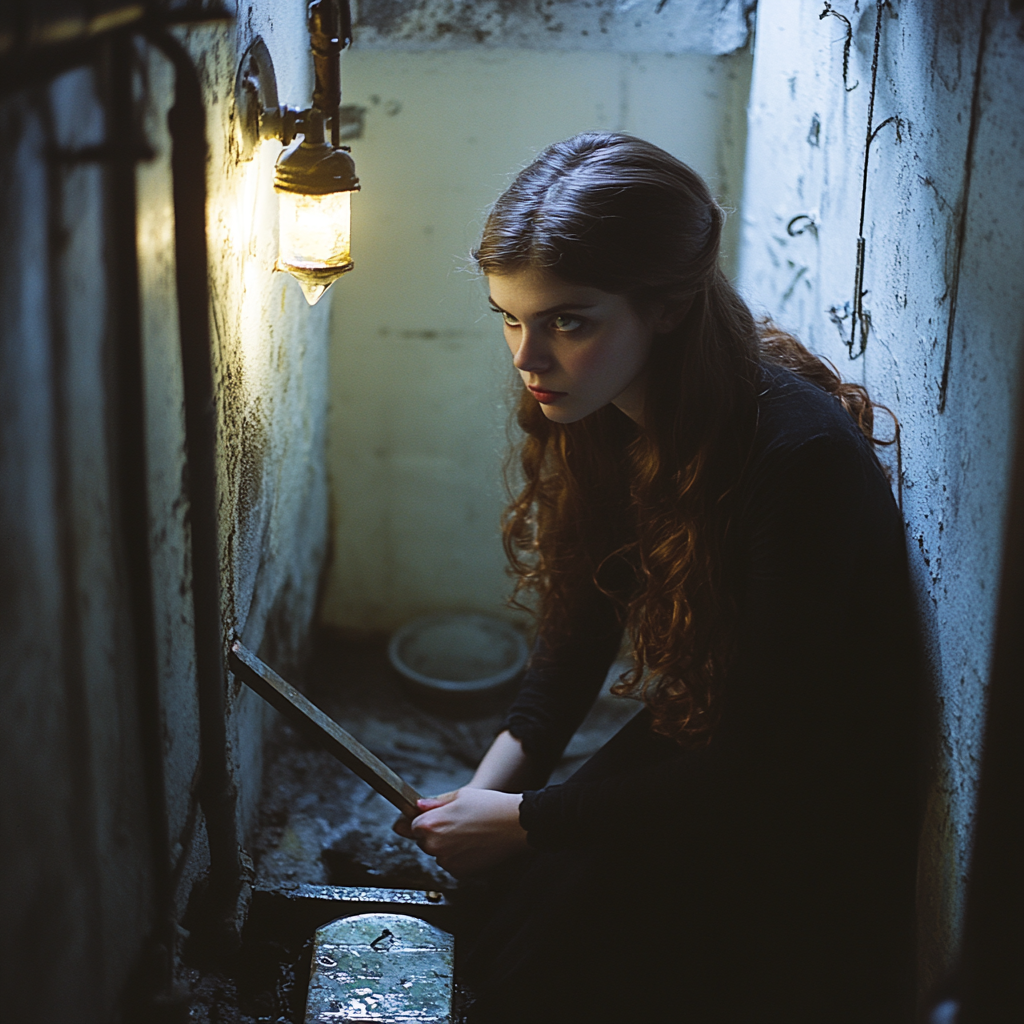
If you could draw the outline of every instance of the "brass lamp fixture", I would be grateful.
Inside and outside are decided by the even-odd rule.
[[[354,267],[351,256],[350,197],[360,186],[348,147],[339,147],[341,90],[340,85],[340,53],[351,40],[351,22],[347,0],[313,0],[308,9],[311,48],[314,56],[315,84],[310,108],[300,109],[279,105],[273,65],[265,43],[258,36],[243,55],[236,78],[235,95],[240,159],[250,159],[260,139],[279,139],[286,147],[277,161],[274,186],[279,196],[279,255],[276,268],[296,277],[310,306],[316,303],[335,280]],[[325,122],[330,125],[331,141],[326,141]]]
[[[315,109],[307,114],[303,140],[295,142],[283,152],[276,165],[275,188],[279,195],[279,256],[277,268],[292,274],[299,282],[310,305],[315,304],[331,284],[355,265],[351,259],[350,200],[352,192],[360,188],[353,161],[349,153],[325,142],[322,116]]]

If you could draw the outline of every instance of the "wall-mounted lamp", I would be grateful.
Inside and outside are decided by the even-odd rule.
[[[277,161],[274,186],[279,196],[279,256],[276,269],[288,272],[298,280],[309,304],[314,305],[336,279],[353,268],[350,237],[350,196],[361,187],[348,148],[338,146],[340,126],[340,53],[351,40],[350,17],[347,0],[314,0],[309,5],[309,31],[316,72],[312,106],[303,110],[279,105],[273,64],[264,41],[258,36],[244,54],[236,77],[235,96],[240,159],[250,159],[260,139],[279,139],[287,146]],[[325,139],[325,121],[330,125],[331,143]]]
[[[279,253],[278,268],[292,274],[298,280],[309,303],[313,305],[339,276],[352,269],[350,233],[350,196],[360,187],[352,158],[344,149],[332,147],[324,139],[323,120],[314,109],[307,118],[302,142],[296,141],[283,152],[276,165],[275,188],[279,195]]]

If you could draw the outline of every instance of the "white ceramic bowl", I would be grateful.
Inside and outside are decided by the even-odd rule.
[[[434,694],[478,695],[497,689],[517,676],[524,668],[528,655],[527,645],[522,635],[511,625],[499,619],[479,614],[437,614],[416,619],[399,628],[390,639],[388,653],[392,665],[405,678]]]

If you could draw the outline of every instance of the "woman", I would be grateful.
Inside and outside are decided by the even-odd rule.
[[[504,537],[518,589],[535,594],[539,635],[526,679],[501,731],[468,786],[420,804],[421,815],[395,825],[457,876],[491,871],[499,894],[465,964],[479,1021],[642,1021],[829,1022],[903,1019],[911,1013],[913,888],[917,823],[914,772],[915,645],[901,519],[872,445],[873,406],[863,387],[842,383],[832,369],[770,323],[758,324],[717,266],[723,214],[696,173],[654,145],[621,134],[587,133],[552,146],[520,174],[491,211],[476,255],[523,384],[518,413],[522,485],[505,515]],[[638,714],[566,783],[544,787],[546,778],[598,692],[625,632],[636,665],[615,690],[640,702]]]

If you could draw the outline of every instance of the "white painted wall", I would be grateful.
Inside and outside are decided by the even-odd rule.
[[[726,206],[738,206],[750,58],[745,52],[729,56],[547,52],[507,50],[416,53],[360,52],[357,47],[343,57],[344,102],[366,107],[365,135],[351,143],[364,190],[353,200],[353,253],[357,268],[334,287],[328,455],[333,509],[333,556],[322,615],[330,625],[360,629],[390,629],[412,615],[443,609],[475,609],[502,614],[508,588],[498,530],[503,495],[499,470],[506,445],[508,358],[498,323],[487,309],[485,285],[468,269],[467,254],[477,240],[488,207],[520,168],[549,143],[590,128],[626,130],[663,146],[706,176]],[[735,222],[726,247],[735,250]]]
[[[902,422],[902,503],[933,675],[935,725],[928,813],[921,856],[921,981],[926,987],[950,967],[957,948],[969,851],[999,575],[1008,469],[1024,319],[1024,46],[1020,14],[1011,14],[1004,0],[895,0],[883,17],[874,124],[896,115],[901,125],[882,128],[872,149],[867,181],[865,299],[872,325],[864,357],[851,364],[840,334],[849,337],[850,320],[834,323],[828,311],[852,301],[875,22],[875,2],[836,0],[832,7],[851,20],[853,32],[847,92],[842,77],[844,26],[837,18],[820,19],[822,0],[761,0],[758,10],[744,205],[741,285],[744,293],[893,409]],[[966,209],[945,411],[938,409],[957,264],[957,223]],[[786,226],[800,213],[814,218],[817,228],[791,237]],[[969,188],[965,173],[975,96],[975,135]]]

